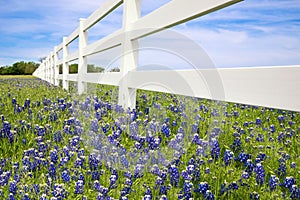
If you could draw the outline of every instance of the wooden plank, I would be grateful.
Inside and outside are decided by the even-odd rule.
[[[253,105],[289,110],[300,111],[300,92],[299,88],[300,84],[300,66],[281,66],[279,67],[266,67],[214,69],[192,70],[164,71],[141,71],[129,72],[129,87],[148,90],[171,93],[182,95],[232,102]]]

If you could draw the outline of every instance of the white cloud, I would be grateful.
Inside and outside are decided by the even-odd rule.
[[[201,46],[211,57],[218,67],[287,64],[300,64],[299,48],[300,44],[299,38],[300,20],[298,15],[300,8],[299,0],[287,0],[283,1],[267,0],[254,0],[250,1],[245,1],[211,14],[176,27],[173,29],[187,36]],[[12,62],[24,59],[29,60],[36,60],[52,51],[54,46],[60,44],[63,36],[67,36],[77,27],[79,23],[78,19],[87,17],[99,7],[106,0],[59,0],[45,1],[27,0],[21,1],[17,0],[3,1],[0,1],[0,39],[0,65],[12,64]],[[90,30],[89,36],[92,40],[99,39],[121,27],[122,19],[120,19],[122,13],[122,8],[117,12],[110,16]],[[143,0],[143,14],[146,14],[170,1],[171,0]],[[186,52],[190,51],[192,55],[193,50],[186,49]]]
[[[202,46],[215,63],[217,67],[262,66],[263,65],[291,65],[300,63],[300,38],[296,35],[266,34],[261,34],[260,36],[254,35],[245,31],[233,31],[220,29],[212,30],[201,28],[188,28],[184,30],[179,29],[175,29],[189,38]]]

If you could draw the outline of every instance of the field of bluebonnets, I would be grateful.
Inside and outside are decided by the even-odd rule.
[[[93,86],[98,90],[91,90],[89,94],[80,96],[63,90],[38,79],[7,79],[0,81],[0,199],[37,199],[41,200],[68,199],[233,199],[300,199],[300,141],[299,137],[300,127],[300,113],[253,106],[213,101],[153,92],[138,91],[137,110],[123,109],[112,102],[113,89],[106,86]]]

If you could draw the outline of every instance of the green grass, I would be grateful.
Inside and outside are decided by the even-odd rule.
[[[30,75],[0,75],[0,79],[30,79],[37,78],[37,77]]]
[[[290,193],[288,189],[279,186],[273,191],[269,190],[268,182],[271,175],[275,175],[280,179],[280,183],[284,182],[285,177],[292,176],[296,179],[298,186],[300,182],[300,113],[260,107],[244,106],[238,104],[220,102],[161,93],[138,90],[137,95],[137,112],[142,111],[138,118],[142,122],[149,117],[149,122],[154,119],[161,124],[166,118],[170,118],[171,124],[174,120],[178,125],[170,126],[171,135],[168,139],[159,129],[156,133],[164,139],[160,147],[167,159],[173,160],[173,150],[167,146],[169,141],[175,137],[182,122],[186,122],[184,144],[185,152],[180,159],[179,171],[186,170],[189,161],[193,156],[197,161],[202,160],[204,164],[200,165],[200,178],[195,178],[192,182],[195,190],[200,182],[208,182],[216,199],[249,199],[250,193],[258,192],[261,199],[280,199],[283,192],[289,197]],[[63,147],[70,146],[70,140],[74,135],[64,132],[65,121],[74,116],[79,120],[85,133],[79,136],[85,140],[71,150],[74,154],[64,167],[57,167],[57,179],[52,181],[48,199],[52,197],[51,191],[54,184],[62,184],[68,193],[67,199],[82,199],[82,195],[75,195],[74,192],[76,180],[72,180],[68,183],[62,180],[61,174],[65,167],[70,170],[70,176],[78,177],[80,173],[84,174],[86,183],[85,182],[84,195],[91,199],[96,199],[98,191],[94,190],[88,165],[88,157],[94,147],[87,141],[93,137],[89,132],[91,120],[95,118],[95,114],[93,97],[97,95],[103,104],[116,100],[112,97],[116,92],[116,88],[98,85],[93,88],[89,84],[90,94],[79,96],[71,91],[77,91],[72,83],[70,91],[66,91],[37,79],[24,80],[22,75],[18,80],[15,75],[0,81],[0,112],[10,124],[13,131],[15,127],[14,138],[12,145],[7,137],[0,137],[0,161],[6,160],[5,164],[0,165],[0,169],[4,171],[12,170],[9,182],[13,180],[15,174],[21,175],[17,190],[22,191],[26,185],[31,189],[33,184],[40,184],[41,193],[28,192],[32,199],[39,199],[42,193],[46,193],[48,182],[47,176],[49,166],[41,166],[40,170],[31,171],[12,171],[14,162],[20,162],[20,170],[23,166],[24,152],[32,148],[38,149],[37,136],[37,127],[44,127],[46,132],[43,138],[48,147],[43,158],[49,161],[50,151],[57,147],[59,160],[64,156]],[[244,164],[234,160],[227,167],[224,163],[224,153],[226,149],[233,151],[236,158],[242,150],[252,155],[252,162],[261,153],[267,154],[263,164],[266,176],[264,185],[257,185],[254,171],[250,178],[242,181],[250,187],[239,185],[239,190],[231,190],[224,194],[220,193],[221,184],[227,182],[227,186],[234,181],[238,183],[245,168]],[[99,131],[93,135],[106,137],[114,132],[111,127],[115,126],[115,120],[125,119],[123,124],[125,128],[120,137],[120,142],[129,152],[133,151],[135,142],[130,136],[129,124],[128,120],[130,115],[109,110],[104,106],[97,111],[101,112],[101,118],[98,123]],[[191,128],[194,123],[199,129],[199,135],[202,139],[207,140],[215,128],[220,128],[221,132],[217,136],[220,146],[220,158],[212,161],[208,148],[207,156],[195,154],[198,145],[191,143],[193,135]],[[141,199],[144,194],[146,185],[152,189],[153,199],[159,198],[159,190],[155,186],[156,176],[145,170],[143,178],[133,178],[132,190],[127,199]],[[120,198],[120,193],[124,186],[124,170],[118,168],[119,177],[117,187],[110,190],[108,194],[116,199]],[[167,199],[176,199],[179,192],[183,189],[184,181],[181,176],[178,186],[172,186],[168,192]],[[103,165],[98,168],[104,171],[99,180],[102,186],[108,187],[111,173],[106,167],[103,160]],[[81,148],[85,148],[85,165],[81,168],[74,168],[74,162],[77,157],[77,153]],[[285,155],[290,155],[286,162],[286,174],[279,176],[276,171],[279,166],[278,159]],[[31,100],[30,113],[28,108],[19,113],[14,112],[13,97],[21,107],[27,98]],[[73,111],[61,110],[57,99],[65,98],[65,103],[71,103]],[[0,186],[3,195],[0,199],[6,199],[9,193],[9,185]],[[241,139],[241,150],[231,148],[237,136]],[[63,140],[56,143],[53,138],[56,131],[61,131]],[[82,111],[80,106],[85,103],[88,96],[90,100],[90,109]],[[139,135],[147,135],[147,130],[143,125],[139,125],[138,130]],[[107,133],[102,132],[101,127],[108,123],[110,127]],[[203,195],[193,192],[194,199],[203,199]],[[55,121],[51,121],[50,117],[55,112],[59,118]],[[285,118],[284,122],[278,122],[278,115],[283,115]],[[183,110],[179,112],[175,112],[170,109],[172,106]],[[271,134],[270,129],[272,123],[277,130]],[[277,139],[280,133],[285,133],[281,142]],[[143,113],[147,107],[151,109],[149,115]],[[260,134],[264,137],[264,141],[256,141]],[[260,125],[255,123],[258,117],[263,121]],[[220,116],[214,115],[214,109],[219,110]],[[170,184],[169,174],[164,185]],[[17,193],[16,199],[22,199],[22,194]],[[48,106],[43,104],[43,100],[51,102]],[[291,167],[292,162],[296,162],[296,168]],[[159,104],[161,109],[155,108],[154,104]],[[0,129],[4,128],[0,117]],[[238,111],[239,115],[233,116],[234,111]],[[210,173],[205,173],[206,168],[210,168]],[[245,121],[249,122],[248,126],[243,125]],[[75,100],[79,100],[78,104],[74,105]],[[74,130],[75,126],[73,124],[70,129]],[[25,127],[21,126],[24,120]],[[22,139],[27,140],[23,144]],[[168,166],[160,166],[161,169]],[[229,114],[224,116],[225,111]],[[31,128],[27,128],[28,123]],[[31,157],[31,162],[35,159]]]

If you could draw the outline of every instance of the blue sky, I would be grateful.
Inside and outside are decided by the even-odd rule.
[[[175,27],[171,30],[183,35],[195,42],[206,52],[217,67],[271,66],[282,65],[300,65],[300,0],[247,0],[235,5]],[[25,0],[0,0],[0,66],[10,65],[17,61],[38,61],[39,58],[47,55],[54,47],[62,42],[62,37],[70,34],[78,25],[78,19],[87,17],[102,4],[105,0],[57,0],[47,1]],[[122,6],[119,9],[89,31],[91,41],[98,39],[120,28],[121,24]],[[170,1],[168,0],[143,0],[143,15],[145,15],[154,9]]]

